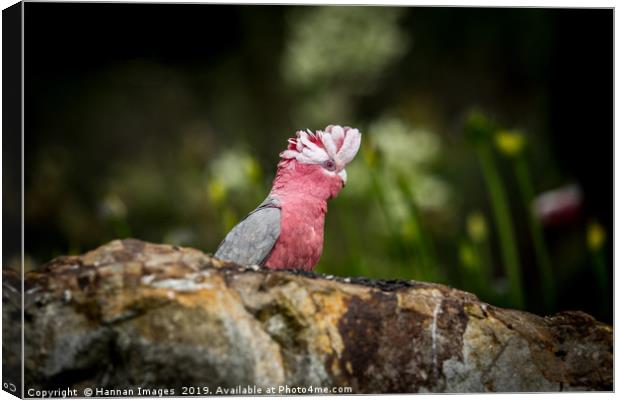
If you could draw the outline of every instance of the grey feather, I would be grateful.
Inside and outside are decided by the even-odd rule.
[[[268,257],[280,234],[280,227],[281,213],[279,201],[275,198],[267,197],[261,204],[231,230],[220,244],[217,249],[214,256],[221,259],[238,263],[244,265],[262,264]]]

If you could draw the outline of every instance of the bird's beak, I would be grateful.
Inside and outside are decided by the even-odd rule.
[[[342,169],[338,174],[338,176],[342,179],[343,183],[343,186],[346,186],[347,178],[347,174],[345,169]]]

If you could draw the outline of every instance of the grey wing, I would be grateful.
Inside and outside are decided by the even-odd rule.
[[[244,265],[262,264],[269,255],[279,236],[280,232],[280,226],[281,212],[276,203],[267,198],[257,209],[252,212],[243,220],[236,225],[227,235],[217,249],[214,256],[221,259],[238,263]]]

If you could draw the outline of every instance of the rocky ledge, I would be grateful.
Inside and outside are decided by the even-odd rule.
[[[613,329],[582,312],[564,312],[545,318],[480,302],[474,295],[437,284],[408,281],[383,281],[336,277],[290,271],[272,271],[225,263],[195,249],[155,244],[130,239],[117,240],[81,256],[65,256],[52,260],[42,270],[25,275],[25,388],[43,389],[100,387],[109,389],[166,388],[178,395],[188,387],[228,389],[282,387],[347,387],[357,393],[612,390]],[[19,289],[20,282],[9,270],[4,272],[4,323],[19,315],[18,302],[5,301],[7,296]]]

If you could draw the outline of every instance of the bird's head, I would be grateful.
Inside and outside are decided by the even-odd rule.
[[[325,177],[333,181],[339,181],[343,187],[347,180],[346,165],[352,161],[359,149],[361,141],[361,134],[358,129],[336,125],[328,125],[323,132],[319,130],[314,133],[309,130],[305,131],[301,130],[296,132],[296,137],[288,139],[289,145],[287,149],[280,153],[280,157],[286,160],[294,159],[303,166],[307,166],[306,170],[316,174],[318,170]]]

